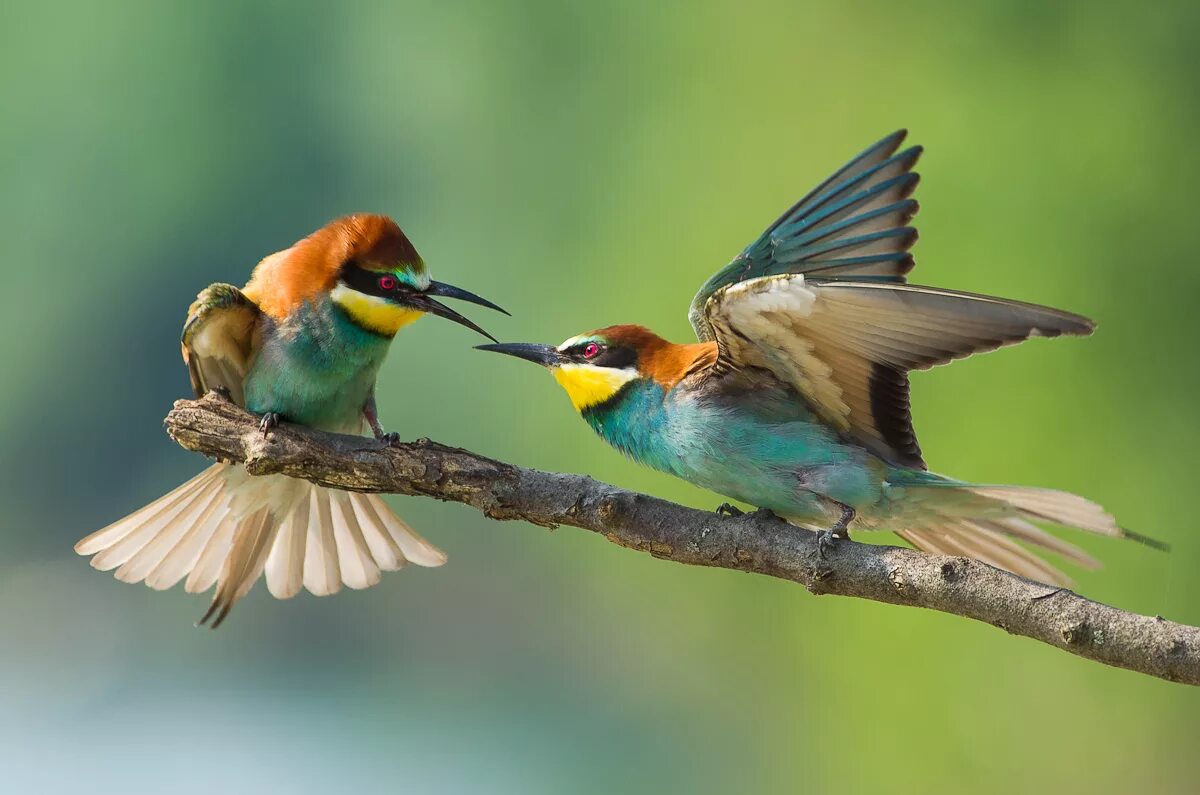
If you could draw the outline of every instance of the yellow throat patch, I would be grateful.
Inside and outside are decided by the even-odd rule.
[[[421,317],[424,313],[415,309],[400,306],[384,299],[362,293],[339,284],[331,293],[330,299],[350,315],[356,324],[375,333],[386,336],[394,336],[400,329]]]
[[[625,384],[639,377],[634,369],[618,369],[597,367],[593,365],[570,363],[552,369],[552,374],[567,393],[576,411],[581,411],[604,402],[613,396]]]

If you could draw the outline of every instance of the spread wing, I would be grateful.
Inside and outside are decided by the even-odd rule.
[[[805,273],[824,278],[845,278],[903,283],[914,262],[908,251],[918,238],[916,230],[906,225],[919,209],[916,200],[909,198],[919,183],[919,175],[911,171],[923,150],[915,146],[896,154],[907,133],[902,129],[871,146],[799,200],[730,263],[706,282],[694,298],[688,316],[701,342],[715,338],[704,313],[707,302],[720,289],[745,280],[788,273]]]
[[[919,208],[912,195],[920,179],[912,170],[923,150],[916,146],[898,152],[907,133],[902,129],[873,144],[798,201],[729,264],[706,282],[694,299],[688,316],[700,340],[716,340],[719,353],[712,375],[746,367],[765,368],[798,391],[812,410],[825,422],[889,462],[905,466],[925,468],[911,422],[908,373],[1036,336],[1090,333],[1093,326],[1087,319],[1057,310],[995,298],[908,285],[905,277],[915,264],[909,251],[918,235],[908,224]]]
[[[257,347],[257,333],[262,314],[257,305],[238,289],[228,284],[216,283],[202,291],[190,308],[181,339],[183,358],[188,367],[192,385],[197,398],[216,388],[226,390],[234,402],[244,406],[243,383]]]
[[[704,303],[703,322],[718,343],[718,358],[713,375],[747,367],[764,368],[795,388],[820,418],[886,461],[903,466],[925,468],[911,422],[907,373],[1038,336],[1090,333],[1094,325],[1086,318],[1049,308],[983,296],[884,281],[819,280],[800,273],[761,277],[721,287]]]

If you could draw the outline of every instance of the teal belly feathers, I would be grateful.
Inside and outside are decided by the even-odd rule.
[[[263,343],[245,382],[246,408],[258,414],[273,412],[288,421],[330,431],[357,433],[361,431],[364,405],[370,395],[391,339],[362,329],[326,297],[295,311],[286,322],[265,330]]]
[[[860,448],[843,443],[836,433],[816,420],[786,389],[756,388],[747,392],[700,396],[679,387],[668,392],[651,380],[633,381],[612,400],[584,411],[584,418],[603,439],[634,460],[726,496],[800,520],[821,521],[836,513],[829,500],[861,508],[878,503],[884,488],[885,469]]]

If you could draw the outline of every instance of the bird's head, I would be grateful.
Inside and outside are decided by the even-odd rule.
[[[268,257],[259,265],[246,292],[270,315],[283,318],[306,301],[325,295],[357,325],[379,335],[392,337],[398,330],[427,313],[449,319],[494,340],[479,326],[436,299],[441,298],[460,299],[506,313],[499,306],[463,289],[431,279],[424,262],[399,226],[385,215],[359,214],[337,219],[286,250]]]
[[[667,391],[688,375],[713,363],[716,357],[716,346],[712,343],[682,345],[671,343],[643,327],[634,324],[608,327],[573,337],[556,346],[531,343],[513,343],[476,346],[481,350],[503,353],[547,367],[567,393],[574,407],[581,412],[608,403],[634,383],[652,381]]]

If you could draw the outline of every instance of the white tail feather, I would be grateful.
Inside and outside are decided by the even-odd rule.
[[[398,570],[409,563],[401,549],[373,508],[369,499],[369,495],[350,493],[348,497],[371,553],[381,570],[386,571]]]
[[[1000,486],[982,486],[969,489],[976,494],[1007,503],[1035,520],[1046,521],[1099,534],[1121,538],[1124,534],[1113,517],[1098,504],[1077,495],[1057,490],[1032,487]]]
[[[327,499],[320,499],[319,493],[315,490],[309,495],[311,499],[303,577],[304,587],[317,596],[332,595],[341,589],[341,581],[337,547],[333,531],[330,504]]]
[[[106,527],[87,536],[75,545],[75,551],[82,555],[88,556],[107,549],[136,529],[165,505],[212,477],[212,467],[197,476],[124,518]]]
[[[295,596],[303,587],[303,579],[305,548],[309,518],[311,499],[301,499],[285,522],[280,526],[275,543],[272,547],[266,563],[266,576],[268,588],[272,595],[280,599],[286,599]]]
[[[218,479],[213,478],[204,483],[189,502],[185,510],[179,514],[159,532],[155,535],[134,555],[115,572],[116,578],[125,582],[134,583],[144,580],[166,556],[169,551],[179,542],[187,531],[208,517],[220,500],[221,484]]]
[[[327,492],[322,495],[328,497],[331,507],[335,540],[336,540],[342,581],[351,589],[364,589],[377,583],[380,578],[380,571],[372,557],[349,501],[348,495],[344,492]]]
[[[1056,524],[1105,536],[1131,538],[1163,549],[1165,545],[1122,529],[1101,506],[1077,495],[1050,489],[1001,485],[969,485],[945,481],[906,486],[908,501],[903,513],[892,518],[901,536],[920,549],[943,554],[969,556],[1029,578],[1058,585],[1067,585],[1071,581],[1063,573],[1017,543],[1013,539],[1053,552],[1086,568],[1098,568],[1101,563],[1080,548],[1037,527],[1034,522]]]
[[[145,579],[146,585],[157,590],[165,590],[175,585],[192,571],[209,540],[224,520],[228,509],[226,497],[222,494],[218,499],[213,500],[206,512],[192,527],[186,528],[182,538],[164,556]]]
[[[388,507],[379,495],[375,494],[360,495],[373,509],[382,526],[391,536],[406,560],[424,567],[437,567],[442,565],[448,560],[444,552],[426,541]]]
[[[235,532],[238,526],[237,518],[231,513],[226,513],[206,543],[194,567],[185,581],[185,590],[189,593],[203,593],[215,584],[233,545]]]
[[[145,581],[152,589],[168,589],[186,577],[187,592],[202,592],[218,586],[205,620],[212,618],[214,628],[265,572],[269,591],[278,598],[289,598],[305,588],[316,595],[335,594],[341,587],[366,588],[379,582],[382,572],[399,569],[411,562],[424,566],[440,566],[446,555],[423,539],[389,509],[379,496],[327,489],[283,476],[250,477],[241,467],[218,463],[147,506],[80,541],[75,548],[82,555],[94,555],[91,565],[106,570],[116,568],[116,577],[127,582]]]

